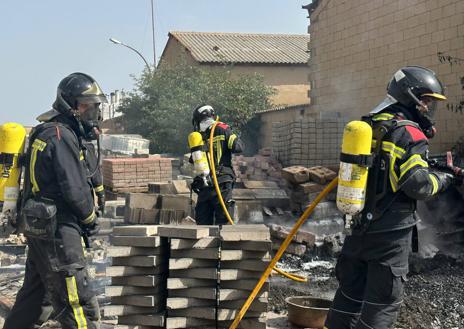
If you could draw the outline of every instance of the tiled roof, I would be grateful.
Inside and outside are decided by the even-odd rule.
[[[267,64],[306,64],[309,59],[308,47],[309,35],[273,34],[224,33],[202,32],[170,32],[169,36],[176,39],[185,47],[189,50],[192,55],[198,62],[211,63],[244,63]]]

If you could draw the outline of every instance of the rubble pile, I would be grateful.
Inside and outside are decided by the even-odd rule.
[[[280,186],[284,186],[285,182],[282,178],[281,173],[282,165],[272,155],[272,150],[269,148],[264,148],[259,150],[258,156],[247,157],[242,155],[234,156],[232,161],[233,167],[237,177],[238,182],[250,180],[251,181],[262,181],[275,182]]]
[[[102,164],[102,172],[105,189],[107,194],[115,194],[127,192],[148,192],[148,183],[155,182],[172,180],[172,167],[170,158],[164,158],[157,156],[149,156],[145,158],[112,158],[103,159]]]

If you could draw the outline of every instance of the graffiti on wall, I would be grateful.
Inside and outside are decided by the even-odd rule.
[[[452,66],[455,65],[463,65],[464,63],[464,59],[455,57],[452,56],[442,52],[438,52],[437,54],[439,62],[443,64],[448,64]]]
[[[461,87],[461,91],[463,91],[463,94],[459,96],[457,102],[453,103],[449,101],[446,105],[447,110],[452,112],[464,114],[464,76],[461,76],[458,83]],[[451,66],[456,65],[464,65],[464,59],[455,57],[448,54],[442,52],[438,52],[437,54],[439,62],[442,64],[447,64]]]

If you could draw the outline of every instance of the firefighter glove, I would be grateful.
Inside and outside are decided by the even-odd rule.
[[[442,192],[448,189],[450,185],[455,185],[457,182],[456,178],[452,174],[441,172],[434,172],[433,174],[437,177],[439,184],[439,192]]]

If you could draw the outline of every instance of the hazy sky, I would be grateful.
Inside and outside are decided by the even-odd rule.
[[[72,72],[80,71],[90,74],[99,82],[106,94],[117,89],[131,90],[134,84],[131,75],[137,75],[144,69],[144,63],[136,54],[127,48],[109,43],[108,38],[113,37],[139,50],[149,62],[153,63],[153,50],[151,30],[151,9],[150,0],[81,0],[77,1],[41,0],[0,0],[0,124],[13,121],[25,124],[36,124],[35,117],[50,108],[55,96],[57,85],[62,78]],[[300,8],[310,0],[155,0],[155,33],[157,58],[162,54],[169,31],[199,31],[306,34],[308,24],[307,11]]]

